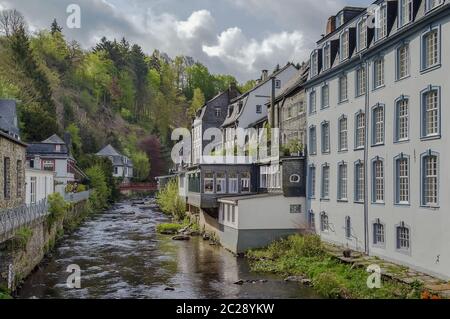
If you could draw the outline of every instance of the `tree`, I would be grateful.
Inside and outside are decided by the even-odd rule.
[[[8,37],[9,37],[18,32],[22,29],[25,30],[26,26],[25,20],[22,14],[15,9],[11,10],[5,10],[1,11],[0,16],[0,32]]]
[[[111,195],[111,191],[108,187],[106,177],[102,168],[100,165],[96,165],[86,170],[86,174],[89,179],[90,186],[93,190],[92,194],[93,198],[92,202],[94,203],[96,209],[102,209],[107,207],[108,200]]]
[[[55,18],[52,23],[51,26],[51,34],[54,35],[56,33],[61,33],[63,29],[62,27],[58,25],[56,18]]]
[[[164,175],[166,172],[166,165],[163,158],[162,151],[162,146],[160,141],[157,136],[151,136],[146,138],[139,143],[139,149],[146,153],[150,160],[150,166],[151,168],[149,176],[151,178],[158,176]]]
[[[133,163],[133,168],[136,179],[140,181],[145,181],[148,179],[150,171],[150,161],[146,153],[142,151],[141,151],[134,153],[131,155],[131,159]]]
[[[204,106],[205,102],[205,98],[201,90],[202,89],[196,88],[194,91],[194,95],[188,113],[191,118],[194,117],[198,110],[202,108]]]

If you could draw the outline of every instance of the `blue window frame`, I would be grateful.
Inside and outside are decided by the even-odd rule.
[[[321,109],[325,109],[329,107],[329,85],[325,83],[321,88]]]
[[[398,26],[399,28],[404,26],[412,22],[414,18],[414,0],[399,0],[398,5],[399,6],[398,11]]]
[[[371,161],[372,175],[372,203],[381,204],[385,204],[385,167],[383,158],[377,156]]]
[[[398,252],[409,254],[410,253],[411,245],[411,234],[410,227],[405,224],[406,223],[402,221],[397,225],[395,226],[396,232],[396,248]]]
[[[441,25],[432,26],[422,33],[421,38],[421,72],[428,72],[436,69],[441,66],[441,46],[442,48],[441,39]]]
[[[384,104],[378,103],[378,104],[372,107],[372,146],[375,146],[384,145],[385,139],[385,109]]]
[[[439,207],[439,193],[440,189],[439,170],[440,163],[439,162],[439,153],[435,152],[431,150],[429,150],[421,155],[421,206],[424,207],[436,208]]]
[[[316,155],[317,153],[317,135],[316,126],[312,125],[309,129],[309,154],[312,155]]]
[[[350,58],[350,33],[349,29],[346,29],[341,33],[340,38],[340,60],[341,62],[346,60]]]
[[[330,122],[326,121],[325,121],[321,123],[321,150],[323,154],[329,154],[331,149],[330,140]]]
[[[422,90],[420,94],[421,108],[421,139],[433,139],[441,137],[441,90],[440,86],[435,86],[429,85],[426,89]]]
[[[348,167],[347,163],[343,161],[343,162],[339,163],[338,165],[338,169],[337,173],[338,177],[337,182],[337,197],[338,201],[348,201]]]
[[[380,221],[382,220],[378,219],[372,223],[373,227],[372,226],[373,236],[373,245],[378,247],[380,248],[384,248],[385,246],[385,224]]]
[[[309,93],[309,113],[311,114],[315,114],[317,109],[317,97],[316,92],[317,91],[313,90]]]
[[[373,84],[373,90],[376,90],[384,87],[385,85],[385,64],[384,57],[377,57],[377,58],[373,60],[373,65],[372,69],[373,69],[372,75],[373,74],[372,78]]]
[[[348,120],[344,113],[338,120],[338,151],[340,152],[344,152],[348,150]]]
[[[365,113],[361,110],[355,114],[355,150],[360,150],[365,148],[366,140],[366,120]]]
[[[408,96],[403,95],[395,100],[394,112],[394,119],[395,117],[394,126],[394,142],[404,142],[409,140],[409,132],[410,128],[409,127],[410,109],[409,102],[410,100]]]
[[[308,171],[308,196],[310,199],[314,199],[316,194],[315,192],[316,188],[316,169],[315,165],[310,165]]]
[[[425,13],[427,13],[442,5],[444,2],[444,0],[425,0]]]
[[[323,50],[323,54],[322,58],[323,62],[322,61],[323,69],[324,71],[330,69],[331,67],[331,47],[330,42],[328,42],[324,45]]]
[[[322,165],[322,170],[321,189],[321,199],[324,200],[328,200],[330,197],[330,176],[331,172],[330,171],[330,167],[328,163],[326,163]]]
[[[396,49],[396,80],[398,81],[409,77],[410,75],[410,63],[411,59],[410,52],[410,47],[408,42],[404,42],[399,45]]]
[[[354,199],[355,203],[364,203],[365,199],[365,171],[364,162],[360,160],[354,163]]]
[[[357,97],[361,96],[365,94],[367,90],[367,69],[365,65],[362,65],[356,69],[355,74],[355,97]]]
[[[394,158],[394,200],[396,205],[410,205],[410,159],[409,155],[402,153]]]

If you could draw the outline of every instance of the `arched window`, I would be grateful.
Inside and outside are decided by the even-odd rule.
[[[395,203],[402,205],[409,204],[410,198],[410,181],[409,156],[402,153],[394,159],[395,171]]]
[[[339,151],[347,151],[348,149],[348,123],[346,115],[342,115],[339,120],[338,123],[338,133],[339,143],[338,147]]]
[[[396,228],[397,249],[403,251],[409,251],[411,246],[410,239],[410,231],[409,227],[406,226],[404,222],[401,222]]]
[[[396,142],[401,142],[409,140],[409,98],[404,96],[403,96],[396,100],[395,105],[395,133],[394,137]]]
[[[364,148],[365,144],[365,114],[361,111],[356,114],[355,119],[355,125],[356,129],[355,134],[355,149],[359,149]]]
[[[422,206],[431,207],[435,207],[439,205],[439,160],[438,153],[429,150],[429,151],[421,155],[422,180],[421,185],[422,194],[421,197],[421,202]]]
[[[380,145],[384,144],[385,128],[385,116],[384,105],[382,104],[378,104],[372,108],[372,114],[372,145]]]
[[[329,230],[329,219],[327,214],[325,213],[327,212],[322,212],[320,216],[320,223],[321,231],[324,232],[328,232]]]
[[[384,170],[384,162],[382,158],[376,157],[372,162],[372,202],[375,203],[384,203],[385,199]]]

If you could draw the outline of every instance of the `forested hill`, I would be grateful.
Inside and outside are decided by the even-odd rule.
[[[234,78],[228,75],[212,75],[205,66],[189,57],[180,56],[172,59],[156,50],[150,55],[145,54],[139,45],[130,43],[125,39],[117,40],[103,38],[93,49],[85,50],[76,42],[68,42],[64,36],[64,31],[55,20],[47,29],[30,34],[23,18],[17,11],[9,10],[0,12],[0,98],[12,98],[19,101],[19,113],[22,139],[28,142],[43,140],[55,133],[62,134],[67,130],[72,134],[74,155],[81,161],[88,154],[96,153],[107,144],[111,144],[134,160],[140,179],[145,180],[149,174],[147,161],[151,163],[151,176],[166,173],[168,155],[171,147],[170,132],[173,127],[187,127],[192,115],[205,101],[227,88]]]

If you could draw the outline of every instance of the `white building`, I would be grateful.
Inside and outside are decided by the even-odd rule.
[[[26,168],[25,172],[26,192],[26,205],[31,205],[36,204],[48,198],[48,196],[55,192],[55,172],[44,170],[34,169],[30,168]]]
[[[326,34],[318,43],[311,56],[310,78],[307,84],[308,104],[308,175],[309,217],[324,240],[348,246],[446,279],[450,279],[450,233],[448,229],[450,225],[450,199],[444,195],[450,187],[450,165],[448,137],[450,132],[445,124],[450,118],[445,106],[450,99],[450,61],[450,1],[422,1],[401,0],[397,1],[375,1],[377,28],[371,28],[367,9],[346,8],[329,20]]]
[[[109,158],[113,165],[113,176],[117,178],[122,178],[127,181],[133,177],[133,163],[128,157],[121,154],[111,145],[108,145],[96,154],[97,156]]]

